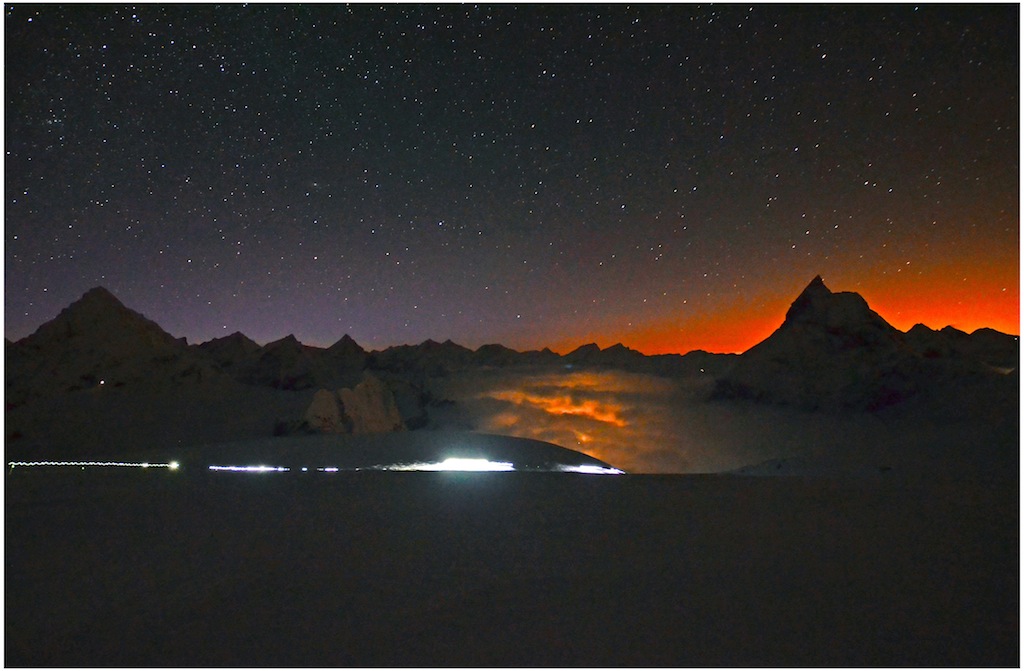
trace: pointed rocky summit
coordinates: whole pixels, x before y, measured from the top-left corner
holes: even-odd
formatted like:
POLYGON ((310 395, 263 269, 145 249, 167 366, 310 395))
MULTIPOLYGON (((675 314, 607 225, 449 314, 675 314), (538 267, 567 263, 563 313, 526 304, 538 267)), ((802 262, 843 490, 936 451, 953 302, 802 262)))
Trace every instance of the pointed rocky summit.
POLYGON ((872 310, 859 294, 848 292, 832 293, 821 278, 817 275, 791 305, 781 326, 767 338, 740 356, 733 370, 719 380, 717 394, 726 397, 750 398, 790 404, 808 408, 831 407, 876 408, 887 399, 906 396, 910 391, 902 388, 890 389, 892 385, 901 386, 900 376, 891 374, 911 354, 903 342, 903 334, 872 310))
POLYGON ((256 359, 261 348, 257 343, 240 332, 235 332, 230 335, 212 340, 199 344, 196 348, 201 354, 209 359, 214 365, 223 370, 237 370, 252 364, 256 359))
POLYGON ((353 338, 346 334, 326 350, 327 354, 330 358, 334 366, 347 370, 362 370, 366 365, 368 354, 353 338))
POLYGON ((108 290, 102 287, 95 287, 64 309, 52 320, 41 325, 36 332, 20 341, 31 348, 44 348, 70 339, 89 338, 121 346, 135 346, 176 347, 183 343, 168 334, 154 322, 126 307, 108 290))
POLYGON ((355 354, 365 355, 366 351, 352 338, 347 333, 327 349, 329 353, 348 356, 355 354))
POLYGON ((876 331, 882 338, 893 338, 900 332, 889 324, 880 316, 872 310, 862 296, 853 292, 842 292, 834 293, 828 289, 820 275, 814 278, 792 304, 787 313, 782 329, 799 324, 836 333, 843 331, 851 333, 867 330, 876 331))
POLYGON ((29 336, 14 345, 6 373, 6 385, 9 395, 17 400, 97 387, 110 388, 127 384, 150 383, 159 379, 179 381, 209 379, 210 370, 197 363, 184 338, 176 339, 154 322, 126 307, 108 289, 97 287, 90 290, 29 336))

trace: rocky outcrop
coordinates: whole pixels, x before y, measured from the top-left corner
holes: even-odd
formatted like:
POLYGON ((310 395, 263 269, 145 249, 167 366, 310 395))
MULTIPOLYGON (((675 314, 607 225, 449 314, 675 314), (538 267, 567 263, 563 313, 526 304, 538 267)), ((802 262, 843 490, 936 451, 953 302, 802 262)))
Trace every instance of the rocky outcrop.
POLYGON ((341 389, 338 393, 344 414, 352 422, 352 433, 377 433, 399 431, 405 428, 398 410, 393 394, 387 386, 377 378, 368 374, 354 389, 341 389))
POLYGON ((473 353, 472 364, 476 366, 487 367, 501 367, 557 365, 561 362, 562 357, 548 348, 521 352, 499 344, 484 344, 473 353))
POLYGON ((306 426, 316 432, 325 433, 347 433, 351 432, 342 420, 342 415, 339 403, 338 394, 322 388, 316 392, 310 405, 304 414, 303 419, 306 426))
POLYGON ((287 390, 301 390, 315 387, 318 383, 317 372, 320 363, 318 354, 323 351, 308 347, 297 340, 294 335, 288 335, 282 339, 269 343, 262 348, 255 362, 243 375, 242 381, 252 384, 265 385, 287 390))
POLYGON ((599 346, 595 343, 589 343, 578 347, 562 357, 563 362, 567 364, 576 365, 594 363, 596 358, 600 356, 601 350, 599 346))
POLYGON ((333 392, 322 389, 317 391, 303 417, 304 425, 315 432, 330 433, 384 433, 405 430, 405 425, 399 412, 394 395, 385 383, 373 375, 367 374, 361 382, 352 389, 343 388, 333 392))

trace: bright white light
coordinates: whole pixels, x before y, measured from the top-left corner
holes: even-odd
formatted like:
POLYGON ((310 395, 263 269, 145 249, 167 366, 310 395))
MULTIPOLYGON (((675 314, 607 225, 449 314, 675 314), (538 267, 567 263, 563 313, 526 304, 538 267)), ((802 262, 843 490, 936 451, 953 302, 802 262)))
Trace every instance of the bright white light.
POLYGON ((326 472, 338 472, 340 468, 336 467, 322 467, 324 468, 320 468, 316 469, 319 471, 326 472))
POLYGON ((473 472, 498 471, 515 471, 512 462, 496 462, 485 459, 455 458, 449 458, 442 462, 399 464, 384 466, 383 470, 404 471, 450 471, 473 472))
POLYGON ((557 469, 561 472, 613 475, 624 474, 625 472, 619 469, 611 467, 606 468, 601 466, 585 464, 586 465, 560 465, 557 469))
POLYGON ((90 461, 35 461, 31 462, 19 461, 8 462, 9 468, 22 467, 123 467, 148 468, 167 468, 171 470, 176 470, 179 466, 178 462, 164 463, 134 462, 112 462, 90 461))
POLYGON ((510 471, 514 470, 512 462, 494 462, 484 459, 450 458, 440 464, 441 470, 468 471, 510 471))
POLYGON ((303 467, 300 469, 304 472, 307 472, 308 470, 308 468, 307 467, 303 467))
POLYGON ((284 472, 289 470, 287 467, 277 466, 255 465, 251 466, 238 466, 230 465, 226 466, 214 465, 210 465, 208 470, 219 471, 246 472, 284 472))

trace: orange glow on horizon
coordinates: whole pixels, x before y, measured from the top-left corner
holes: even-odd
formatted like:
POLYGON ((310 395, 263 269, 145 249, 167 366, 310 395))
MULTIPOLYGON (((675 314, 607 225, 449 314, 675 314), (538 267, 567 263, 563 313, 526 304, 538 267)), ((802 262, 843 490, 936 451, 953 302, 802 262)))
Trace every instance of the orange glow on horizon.
POLYGON ((632 328, 621 334, 598 333, 590 335, 589 340, 558 341, 551 349, 564 355, 586 342, 594 342, 603 348, 619 343, 648 355, 665 354, 683 354, 697 350, 719 353, 741 353, 770 335, 782 322, 792 298, 776 298, 738 303, 710 312, 687 317, 663 319, 645 326, 632 328))
MULTIPOLYGON (((863 296, 871 308, 894 327, 905 332, 920 322, 935 330, 950 326, 969 333, 981 328, 990 328, 1012 335, 1020 335, 1020 303, 1019 276, 993 272, 972 276, 968 281, 956 273, 944 274, 938 281, 924 276, 910 276, 851 286, 842 280, 825 278, 826 285, 834 292, 853 291, 863 296)), ((589 340, 604 348, 620 342, 647 355, 675 353, 682 354, 697 350, 719 353, 742 353, 770 336, 783 322, 788 309, 800 290, 785 296, 764 296, 757 300, 729 305, 710 313, 681 318, 670 318, 622 333, 602 333, 593 335, 589 340)), ((584 343, 578 340, 560 342, 552 349, 564 354, 584 343)))
POLYGON ((682 324, 672 323, 656 324, 629 334, 625 344, 646 354, 683 354, 697 350, 724 354, 741 353, 769 336, 781 325, 788 305, 767 306, 753 313, 744 314, 733 310, 729 310, 702 318, 694 318, 682 324))
POLYGON ((889 288, 865 287, 861 292, 872 308, 896 328, 905 332, 920 322, 935 330, 950 326, 969 333, 981 328, 990 328, 1012 335, 1020 335, 1020 305, 1019 278, 1000 278, 991 274, 969 281, 954 276, 926 286, 912 285, 894 291, 889 288))

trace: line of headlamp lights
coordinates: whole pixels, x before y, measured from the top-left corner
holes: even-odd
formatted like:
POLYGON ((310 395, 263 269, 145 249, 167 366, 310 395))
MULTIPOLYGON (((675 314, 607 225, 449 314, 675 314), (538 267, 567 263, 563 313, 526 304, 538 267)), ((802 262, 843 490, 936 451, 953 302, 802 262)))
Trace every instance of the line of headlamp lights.
MULTIPOLYGON (((344 469, 337 467, 315 467, 314 471, 330 473, 344 471, 372 470, 381 471, 459 472, 507 472, 516 470, 511 462, 469 458, 449 458, 440 462, 421 462, 378 465, 364 468, 344 469)), ((12 461, 7 463, 10 469, 31 467, 118 468, 165 468, 169 470, 179 470, 180 464, 176 461, 165 463, 140 462, 90 461, 12 461)), ((294 469, 283 466, 255 465, 209 465, 207 470, 218 471, 256 473, 287 472, 294 469)), ((625 472, 615 468, 583 464, 585 465, 558 465, 552 470, 560 472, 591 474, 621 474, 625 472)), ((302 472, 310 471, 310 467, 301 467, 302 472)))

